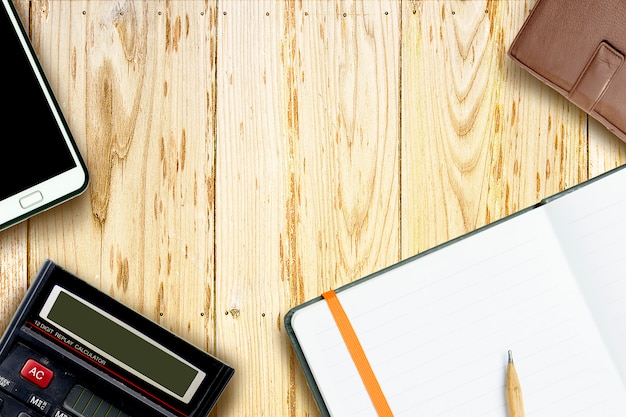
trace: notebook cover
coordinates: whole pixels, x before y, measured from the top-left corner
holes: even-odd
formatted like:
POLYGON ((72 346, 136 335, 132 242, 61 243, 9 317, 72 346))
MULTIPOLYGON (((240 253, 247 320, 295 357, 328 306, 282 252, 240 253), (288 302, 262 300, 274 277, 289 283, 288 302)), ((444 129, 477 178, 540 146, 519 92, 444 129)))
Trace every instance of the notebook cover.
POLYGON ((509 48, 508 55, 516 62, 546 84, 553 88, 601 123, 621 139, 626 142, 626 67, 624 63, 626 52, 626 0, 586 0, 582 1, 538 0, 509 48))

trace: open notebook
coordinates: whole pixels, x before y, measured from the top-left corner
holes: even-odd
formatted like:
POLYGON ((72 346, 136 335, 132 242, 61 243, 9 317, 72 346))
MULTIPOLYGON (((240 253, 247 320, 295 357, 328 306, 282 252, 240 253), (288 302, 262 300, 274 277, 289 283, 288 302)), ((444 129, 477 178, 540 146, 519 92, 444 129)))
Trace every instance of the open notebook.
MULTIPOLYGON (((336 290, 337 297, 345 309, 395 416, 505 417, 504 383, 508 349, 512 349, 523 390, 526 415, 536 417, 584 416, 595 417, 626 416, 626 167, 622 167, 543 201, 538 205, 336 290)), ((323 415, 335 416, 377 416, 325 300, 320 297, 290 310, 285 319, 287 331, 323 415)))

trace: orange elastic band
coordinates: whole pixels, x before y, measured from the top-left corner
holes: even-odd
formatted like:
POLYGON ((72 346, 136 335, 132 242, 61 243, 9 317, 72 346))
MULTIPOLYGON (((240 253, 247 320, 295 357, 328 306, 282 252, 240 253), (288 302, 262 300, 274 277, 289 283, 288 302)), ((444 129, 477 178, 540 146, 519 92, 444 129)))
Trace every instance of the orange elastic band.
POLYGON ((372 369, 355 332, 343 308, 334 291, 331 290, 322 294, 327 303, 346 346, 360 375, 366 389, 379 416, 382 417, 393 417, 393 414, 372 369))

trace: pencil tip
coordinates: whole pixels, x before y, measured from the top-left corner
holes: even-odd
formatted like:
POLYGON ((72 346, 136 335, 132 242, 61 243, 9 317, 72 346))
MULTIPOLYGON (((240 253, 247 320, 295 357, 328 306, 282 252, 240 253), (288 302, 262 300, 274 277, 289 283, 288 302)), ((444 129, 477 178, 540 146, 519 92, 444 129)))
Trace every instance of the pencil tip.
POLYGON ((510 350, 508 350, 508 361, 511 363, 513 363, 512 351, 510 350))

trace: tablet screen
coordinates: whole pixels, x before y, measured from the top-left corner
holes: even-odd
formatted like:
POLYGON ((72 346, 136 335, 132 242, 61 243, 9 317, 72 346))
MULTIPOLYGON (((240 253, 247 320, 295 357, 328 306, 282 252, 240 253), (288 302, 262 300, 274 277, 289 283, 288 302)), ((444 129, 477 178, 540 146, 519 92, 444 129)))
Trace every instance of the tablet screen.
POLYGON ((4 57, 2 67, 7 88, 3 89, 4 105, 1 114, 5 132, 0 140, 0 201, 77 166, 64 137, 57 123, 56 116, 51 110, 35 73, 29 63, 29 59, 21 46, 20 40, 6 11, 3 7, 0 13, 0 31, 3 41, 3 51, 4 57))

